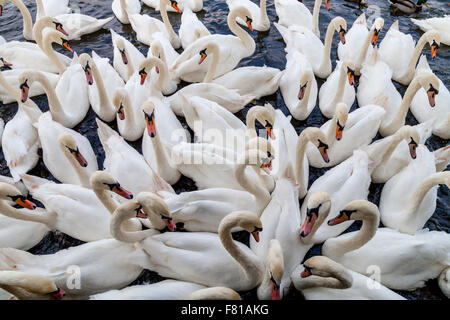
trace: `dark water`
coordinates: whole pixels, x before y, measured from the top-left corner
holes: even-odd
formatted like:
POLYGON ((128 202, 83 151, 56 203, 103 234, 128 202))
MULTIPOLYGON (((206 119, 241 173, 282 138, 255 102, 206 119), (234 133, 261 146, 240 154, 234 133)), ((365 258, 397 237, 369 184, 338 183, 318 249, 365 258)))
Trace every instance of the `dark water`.
MULTIPOLYGON (((385 33, 393 22, 398 18, 402 32, 410 33, 416 41, 422 34, 419 28, 410 22, 409 17, 422 19, 434 16, 443 16, 449 13, 450 7, 447 0, 434 0, 428 1, 431 7, 410 16, 392 16, 388 0, 369 0, 371 5, 359 8, 357 4, 338 0, 331 0, 331 10, 327 12, 323 6, 320 13, 320 30, 323 38, 326 28, 331 19, 338 15, 346 18, 349 29, 355 19, 364 11, 369 18, 372 14, 383 16, 386 25, 380 36, 379 41, 383 39, 385 33)), ((123 25, 115 18, 104 30, 85 36, 80 41, 71 41, 70 46, 79 54, 95 50, 100 56, 110 58, 112 64, 113 48, 108 27, 129 39, 142 53, 147 54, 148 47, 138 42, 135 34, 130 25, 123 25)), ((241 61, 240 66, 268 66, 283 69, 286 63, 283 40, 274 26, 267 32, 253 32, 252 35, 256 42, 256 49, 254 55, 241 61)), ((225 0, 204 0, 204 10, 197 14, 211 33, 229 33, 226 22, 228 10, 225 0)), ((22 34, 22 21, 17 8, 10 3, 6 3, 0 22, 0 33, 7 41, 16 40, 24 41, 22 34)), ((441 186, 438 192, 437 210, 426 226, 428 229, 450 232, 449 205, 449 188, 441 186)), ((68 247, 83 243, 58 232, 53 232, 38 245, 29 251, 35 254, 49 254, 68 247)), ((431 60, 429 48, 425 48, 430 66, 437 76, 449 87, 450 73, 450 47, 442 45, 436 58, 431 60)), ((82 123, 74 129, 88 137, 97 155, 100 169, 102 167, 104 152, 96 134, 95 115, 92 108, 82 123)), ((72 8, 81 9, 81 13, 101 18, 112 16, 111 1, 80 1, 70 0, 72 8)), ((398 292, 409 299, 445 299, 435 280, 430 280, 426 287, 412 292, 398 292)), ((306 121, 292 121, 298 133, 308 126, 318 127, 326 121, 317 107, 306 121)), ((289 113, 279 91, 275 94, 256 101, 257 106, 268 102, 288 115, 289 113)), ((16 114, 17 104, 0 105, 0 115, 7 122, 16 114)), ((195 190, 194 182, 183 177, 173 188, 178 192, 195 190)), ((159 281, 163 278, 150 271, 145 271, 133 284, 159 281)), ((426 144, 430 150, 435 150, 448 144, 449 141, 432 136, 426 144)), ((31 174, 54 180, 41 160, 31 174)), ((369 200, 377 204, 383 185, 371 184, 369 200)), ((267 7, 269 17, 272 22, 277 20, 273 0, 268 0, 267 7)), ((179 14, 169 13, 169 18, 177 32, 181 21, 179 14)), ((327 170, 310 168, 310 184, 327 170)), ((32 99, 44 110, 48 110, 47 97, 41 96, 32 99)), ((0 174, 11 175, 1 152, 0 157, 0 174)), ((34 0, 24 0, 34 19, 36 10, 34 0)), ((159 13, 143 5, 142 14, 159 17, 159 13)), ((254 290, 242 294, 244 299, 256 300, 256 294, 254 290)), ((286 299, 299 299, 302 295, 293 289, 286 299)), ((248 234, 235 234, 236 239, 248 243, 248 234)), ((320 246, 314 246, 307 256, 320 254, 320 246)), ((413 125, 418 123, 409 112, 406 123, 413 125)), ((333 41, 332 62, 336 59, 337 41, 333 41)), ((305 5, 312 11, 314 0, 304 0, 305 5)), ((249 106, 236 115, 244 119, 249 106)), ((349 232, 359 228, 360 224, 354 222, 349 232)), ((406 88, 397 84, 397 88, 403 94, 406 88)), ((140 151, 141 141, 132 144, 140 151)), ((66 54, 68 53, 57 46, 56 51, 66 54)), ((112 128, 116 129, 116 125, 111 123, 112 128)), ((356 101, 352 109, 357 107, 356 101)), ((319 86, 324 81, 319 81, 319 86)))

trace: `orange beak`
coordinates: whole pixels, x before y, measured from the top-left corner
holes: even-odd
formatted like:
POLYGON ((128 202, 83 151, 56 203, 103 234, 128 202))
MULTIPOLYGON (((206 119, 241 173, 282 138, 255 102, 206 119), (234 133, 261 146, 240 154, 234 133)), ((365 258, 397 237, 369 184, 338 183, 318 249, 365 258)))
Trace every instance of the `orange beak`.
POLYGON ((375 29, 372 37, 371 43, 374 47, 376 44, 379 36, 380 30, 375 29))
POLYGON ((10 63, 2 58, 0 58, 1 63, 2 62, 4 67, 10 68, 14 65, 11 63, 10 63))
POLYGON ((272 140, 276 138, 275 137, 273 130, 273 126, 269 124, 270 125, 266 125, 266 127, 265 127, 267 131, 269 136, 272 140))
POLYGON ((340 40, 342 44, 345 44, 346 43, 346 39, 345 36, 346 32, 341 26, 341 30, 339 32, 340 40))
POLYGON ((167 217, 163 216, 162 215, 162 219, 165 224, 169 230, 169 231, 174 232, 176 229, 176 225, 172 218, 167 217))
POLYGON ((153 111, 151 115, 149 115, 145 113, 145 117, 147 129, 148 135, 152 138, 154 138, 156 135, 155 116, 153 111))
POLYGON ((321 155, 323 159, 326 163, 329 163, 330 161, 328 156, 327 151, 328 146, 326 145, 322 146, 319 146, 318 148, 321 155))
POLYGON ((330 10, 330 4, 329 0, 325 0, 325 3, 327 10, 330 10))
POLYGON ((84 68, 86 79, 89 85, 92 85, 94 81, 92 74, 91 69, 89 65, 90 64, 86 64, 85 68, 84 68))
POLYGON ((427 92, 427 94, 430 106, 433 107, 435 106, 435 96, 437 93, 435 89, 431 89, 431 87, 427 92))
POLYGON ((417 143, 413 140, 409 143, 409 148, 410 154, 412 159, 416 159, 417 155, 416 154, 417 143))
POLYGON ((32 202, 26 199, 22 196, 20 196, 16 198, 14 202, 22 207, 30 210, 34 210, 36 209, 36 205, 32 202))
POLYGON ((198 64, 200 65, 206 58, 207 57, 206 50, 204 50, 200 52, 200 59, 198 64))
POLYGON ((133 199, 133 194, 129 191, 124 188, 118 184, 114 186, 112 190, 113 192, 121 196, 126 199, 133 199))
POLYGON ((300 88, 298 94, 298 99, 301 100, 303 99, 305 94, 306 90, 307 83, 306 83, 303 85, 300 84, 300 88))
POLYGON ((69 149, 72 154, 79 164, 79 165, 83 167, 87 167, 88 165, 87 161, 86 160, 83 155, 78 151, 80 150, 75 150, 69 149))
POLYGON ((260 231, 256 231, 252 232, 252 235, 255 241, 258 242, 260 241, 259 232, 260 231))
POLYGON ((120 51, 122 60, 125 65, 129 64, 128 63, 128 59, 126 55, 125 49, 123 50, 118 50, 120 51))
POLYGON ((57 291, 50 293, 50 297, 51 296, 56 300, 62 300, 65 295, 65 291, 62 289, 58 289, 57 291))
POLYGON ((437 50, 439 49, 439 46, 435 41, 431 47, 431 55, 433 60, 435 58, 437 54, 437 50))
POLYGON ((271 300, 280 300, 280 288, 277 284, 272 281, 271 284, 271 300))
POLYGON ((312 274, 309 268, 305 267, 304 271, 302 272, 300 276, 302 277, 300 278, 305 278, 311 276, 312 274))
POLYGON ((264 163, 261 165, 261 169, 268 175, 271 175, 272 164, 271 161, 268 161, 268 163, 264 163))
POLYGON ((72 53, 73 53, 73 51, 70 47, 68 41, 63 39, 63 40, 62 44, 64 48, 65 48, 72 53))
POLYGON ((172 1, 172 6, 178 13, 182 13, 182 11, 180 10, 176 1, 172 1))
POLYGON ((248 17, 247 18, 247 21, 246 22, 248 27, 252 32, 253 30, 252 21, 253 20, 248 17))
POLYGON ((303 224, 300 230, 300 236, 303 237, 307 237, 311 232, 318 217, 317 211, 316 207, 315 209, 308 209, 307 211, 307 215, 303 224))
POLYGON ((137 213, 136 217, 144 219, 147 219, 148 217, 148 215, 141 209, 143 208, 139 208, 138 212, 137 213))
POLYGON ((145 69, 142 69, 139 73, 141 77, 140 84, 143 85, 144 85, 145 81, 147 77, 147 72, 145 72, 145 69))
POLYGON ((348 68, 348 80, 350 85, 354 85, 355 83, 355 75, 354 70, 352 70, 348 68))
POLYGON ((345 211, 341 211, 339 215, 336 217, 328 221, 328 225, 331 226, 337 225, 344 222, 349 220, 349 216, 348 215, 345 211))
POLYGON ((67 36, 69 36, 68 34, 64 29, 62 25, 63 24, 58 23, 57 25, 56 23, 56 30, 57 30, 67 36))

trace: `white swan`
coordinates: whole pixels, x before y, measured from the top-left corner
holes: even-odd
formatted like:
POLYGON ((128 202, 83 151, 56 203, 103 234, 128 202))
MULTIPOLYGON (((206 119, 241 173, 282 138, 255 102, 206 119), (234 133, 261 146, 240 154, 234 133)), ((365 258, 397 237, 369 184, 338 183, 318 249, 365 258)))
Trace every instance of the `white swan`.
MULTIPOLYGON (((112 237, 110 231, 109 226, 112 213, 118 205, 114 201, 109 194, 110 190, 128 199, 132 198, 132 194, 121 186, 116 180, 109 175, 103 175, 95 180, 95 190, 72 184, 57 184, 51 181, 34 176, 28 175, 23 175, 22 179, 33 197, 43 203, 46 209, 45 213, 38 209, 38 212, 33 214, 23 214, 15 213, 14 218, 28 220, 45 224, 48 228, 60 231, 76 239, 86 242, 95 241, 112 237), (103 203, 107 204, 109 208, 105 207, 103 203)), ((141 230, 141 225, 139 221, 130 221, 126 228, 131 231, 141 230)))
POLYGON ((100 141, 105 151, 105 159, 103 165, 105 171, 109 173, 120 182, 122 186, 129 190, 134 194, 138 194, 143 191, 155 192, 160 191, 174 192, 171 186, 154 172, 146 162, 142 155, 124 141, 124 139, 118 135, 118 133, 102 122, 98 119, 96 119, 100 141))
POLYGON ((414 77, 415 73, 415 67, 419 59, 421 53, 426 43, 430 45, 433 59, 436 55, 436 52, 439 47, 440 39, 438 32, 430 30, 422 35, 416 44, 411 35, 399 31, 398 19, 391 26, 379 46, 379 53, 383 61, 388 64, 392 71, 392 79, 404 85, 408 85, 414 77), (398 54, 400 52, 403 54, 398 54))
MULTIPOLYGON (((67 13, 54 16, 54 17, 63 24, 68 34, 69 40, 78 40, 84 35, 93 33, 101 29, 114 18, 113 16, 103 19, 99 19, 86 15, 78 13, 67 13)), ((50 14, 46 12, 42 2, 42 0, 36 0, 37 9, 36 18, 38 19, 44 16, 48 16, 50 14)))
MULTIPOLYGON (((442 81, 438 77, 439 87, 438 93, 436 96, 437 91, 428 89, 426 92, 423 88, 419 89, 415 95, 411 103, 410 109, 415 118, 421 123, 433 119, 433 134, 445 139, 450 139, 450 105, 447 103, 450 98, 450 92, 442 81), (434 98, 434 106, 429 107, 429 97, 434 98)), ((423 74, 433 74, 427 62, 426 56, 422 55, 417 66, 416 75, 423 74)))
POLYGON ((446 15, 445 17, 433 17, 428 19, 420 20, 412 18, 411 17, 411 21, 418 26, 422 31, 426 32, 432 30, 436 30, 439 34, 441 38, 441 42, 447 45, 450 45, 450 38, 449 34, 450 26, 450 16, 446 15))
POLYGON ((200 38, 185 49, 178 59, 172 64, 171 69, 175 76, 187 82, 201 82, 209 68, 210 60, 202 63, 208 53, 207 48, 208 43, 213 42, 218 46, 220 54, 220 61, 215 69, 211 79, 216 78, 234 69, 240 61, 240 60, 253 54, 255 50, 255 42, 252 37, 237 24, 236 19, 238 16, 247 21, 247 26, 252 30, 251 13, 244 7, 240 6, 235 8, 228 14, 227 21, 229 27, 234 35, 226 35, 216 34, 200 38))
POLYGON ((20 175, 29 171, 36 165, 39 159, 38 150, 40 143, 37 131, 32 124, 38 119, 41 114, 40 110, 33 102, 27 102, 26 105, 20 102, 20 92, 17 87, 13 87, 4 79, 2 71, 0 74, 0 85, 7 91, 8 95, 18 102, 18 110, 15 116, 5 125, 2 137, 2 147, 4 156, 14 181, 19 181, 20 175))
POLYGON ((263 186, 250 183, 248 176, 245 170, 247 166, 253 166, 257 169, 259 169, 258 165, 251 162, 252 157, 257 157, 259 153, 255 150, 250 150, 246 154, 240 164, 235 167, 234 172, 235 177, 245 191, 226 188, 211 188, 189 192, 184 192, 178 195, 168 196, 164 198, 173 221, 187 231, 204 232, 210 232, 217 233, 220 221, 232 211, 246 210, 250 210, 259 216, 270 200, 270 194, 263 186))
MULTIPOLYGON (((350 201, 358 199, 367 199, 369 192, 370 180, 370 173, 368 169, 369 159, 367 153, 360 150, 355 150, 353 156, 336 166, 314 181, 309 189, 305 199, 301 207, 301 220, 303 221, 307 215, 307 203, 310 196, 314 193, 320 191, 328 193, 331 200, 330 217, 334 217, 338 215, 340 210, 350 201)), ((332 227, 326 224, 321 225, 314 237, 314 243, 321 243, 329 238, 337 236, 347 229, 352 223, 352 221, 347 221, 340 225, 332 227)))
MULTIPOLYGON (((357 245, 356 241, 349 240, 359 231, 347 233, 333 240, 335 245, 329 248, 326 255, 348 268, 367 276, 371 275, 373 271, 369 266, 378 266, 380 283, 391 289, 411 291, 425 286, 425 281, 436 278, 449 267, 450 263, 449 257, 450 235, 445 232, 423 230, 413 235, 406 234, 387 228, 378 228, 372 238, 360 248, 349 251, 351 247, 357 245)), ((341 212, 335 223, 352 219, 357 216, 370 219, 378 219, 379 215, 378 207, 367 201, 351 201, 341 212)), ((359 240, 367 236, 360 233, 359 240)))
MULTIPOLYGON (((320 7, 322 3, 322 0, 315 0, 313 11, 313 15, 309 10, 304 4, 295 0, 275 0, 275 7, 277 15, 279 19, 278 23, 285 27, 289 27, 295 25, 303 26, 307 28, 313 32, 316 36, 320 38, 319 21, 319 17, 320 7)), ((325 0, 325 4, 328 11, 330 8, 329 0, 325 0)))
POLYGON ((384 19, 380 17, 376 18, 369 31, 367 28, 365 13, 362 13, 354 22, 352 26, 346 35, 346 39, 345 43, 340 43, 338 46, 338 56, 340 61, 350 61, 354 63, 355 69, 355 74, 359 75, 362 67, 367 57, 371 55, 373 48, 376 44, 378 37, 384 25, 384 19))
POLYGON ((114 50, 113 65, 115 70, 117 71, 124 81, 128 81, 131 76, 136 72, 138 66, 145 57, 136 47, 123 37, 119 35, 112 29, 110 29, 114 50))
MULTIPOLYGON (((163 3, 167 11, 172 12, 178 12, 183 11, 187 8, 188 8, 194 12, 198 12, 202 10, 203 8, 203 0, 181 0, 176 1, 172 0, 168 0, 166 5, 163 3)), ((160 11, 161 2, 158 0, 143 0, 144 3, 148 6, 152 8, 155 8, 156 11, 160 11)))
MULTIPOLYGON (((58 15, 69 13, 71 12, 71 9, 69 5, 69 0, 41 0, 42 2, 43 8, 46 16, 54 17, 58 15)), ((39 20, 40 18, 42 18, 37 15, 35 20, 39 20)))
POLYGON ((158 97, 162 97, 161 93, 165 95, 173 94, 177 89, 178 81, 174 81, 170 79, 167 61, 174 61, 179 54, 175 51, 166 40, 161 41, 158 39, 152 43, 151 52, 153 57, 150 55, 139 64, 138 69, 141 76, 141 85, 143 74, 145 75, 145 79, 149 74, 149 78, 147 81, 152 83, 152 87, 161 92, 155 95, 158 97), (169 53, 167 49, 173 51, 173 54, 169 53), (154 81, 155 76, 159 80, 154 81), (155 71, 153 73, 153 67, 155 67, 155 71), (162 43, 167 42, 166 45, 162 43))
POLYGON ((202 37, 211 35, 211 34, 204 24, 199 20, 197 16, 192 10, 188 8, 184 8, 181 18, 181 24, 179 30, 179 36, 181 43, 182 48, 185 49, 191 44, 197 40, 202 37))
POLYGON ((325 133, 328 146, 327 151, 330 161, 325 163, 322 156, 318 150, 309 145, 306 151, 310 166, 318 168, 331 167, 340 163, 350 157, 356 149, 370 144, 375 136, 376 136, 382 120, 386 112, 382 107, 374 105, 367 105, 357 109, 350 113, 348 113, 347 105, 341 102, 337 104, 334 117, 319 128, 325 133))
POLYGON ((90 143, 86 137, 75 131, 67 128, 52 119, 50 112, 46 112, 39 117, 38 122, 33 124, 38 128, 39 138, 41 142, 43 153, 43 160, 45 165, 49 171, 55 178, 63 183, 67 183, 89 187, 89 175, 98 170, 97 159, 90 143))
POLYGON ((434 213, 436 208, 437 192, 437 185, 444 184, 450 185, 450 171, 436 173, 435 160, 434 154, 427 149, 425 145, 420 145, 417 150, 417 158, 386 182, 381 193, 379 207, 381 218, 383 225, 390 228, 404 233, 413 234, 422 229, 427 221, 434 213))
POLYGON ((110 122, 114 120, 116 116, 116 109, 113 104, 111 98, 114 89, 125 86, 125 83, 115 70, 109 63, 109 58, 102 58, 92 51, 92 57, 85 53, 79 56, 79 62, 84 71, 88 87, 88 91, 90 104, 97 115, 104 121, 110 122))
POLYGON ((286 48, 287 53, 286 58, 287 61, 284 73, 280 80, 280 90, 285 103, 293 117, 298 120, 305 120, 310 115, 316 104, 318 90, 317 83, 311 65, 304 55, 296 50, 286 48))
POLYGON ((166 6, 163 5, 168 0, 159 0, 162 5, 164 9, 159 13, 161 13, 162 21, 147 15, 135 14, 129 15, 129 19, 132 27, 136 34, 137 40, 147 45, 151 46, 154 39, 154 34, 158 33, 162 33, 164 37, 168 38, 174 49, 177 49, 181 47, 181 42, 178 36, 173 29, 168 17, 167 12, 166 6))
POLYGON ((415 127, 407 126, 403 126, 392 135, 377 141, 362 149, 368 153, 372 162, 369 167, 371 168, 371 178, 373 183, 385 183, 402 169, 407 166, 410 162, 416 158, 416 149, 419 144, 425 142, 429 135, 424 137, 415 127))
POLYGON ((237 90, 238 93, 243 96, 250 95, 254 95, 256 100, 264 96, 273 95, 278 89, 280 80, 283 74, 279 69, 265 66, 261 67, 249 66, 251 67, 243 67, 237 68, 223 75, 212 80, 212 83, 219 84, 229 89, 237 90))
POLYGON ((319 107, 322 114, 328 118, 332 118, 335 113, 336 104, 343 102, 346 106, 348 112, 355 101, 356 92, 354 86, 355 82, 354 78, 355 72, 355 65, 349 61, 337 61, 336 67, 321 87, 319 93, 319 107))
POLYGON ((36 245, 49 233, 50 229, 44 224, 34 221, 16 219, 16 216, 22 214, 23 209, 19 210, 20 209, 13 208, 11 204, 17 204, 29 210, 33 210, 36 208, 35 204, 25 198, 21 192, 12 185, 2 182, 0 184, 0 247, 9 247, 24 250, 28 250, 36 245))
MULTIPOLYGON (((231 12, 234 7, 243 6, 247 8, 251 14, 252 18, 252 26, 254 30, 259 31, 268 31, 270 28, 270 21, 267 14, 266 5, 266 0, 260 0, 259 7, 253 2, 249 0, 227 0, 226 2, 231 12)), ((246 25, 246 22, 242 19, 238 17, 237 22, 242 25, 246 25)))
POLYGON ((91 300, 189 300, 187 299, 196 300, 241 300, 239 294, 230 288, 218 287, 206 288, 205 286, 189 282, 173 280, 164 280, 156 283, 132 286, 119 290, 113 290, 91 296, 90 297, 91 300))
POLYGON ((172 147, 178 143, 190 141, 190 134, 183 127, 172 111, 169 105, 158 99, 150 98, 141 107, 145 118, 146 128, 142 141, 142 152, 144 157, 147 162, 160 177, 172 185, 176 183, 181 178, 181 173, 176 169, 176 165, 171 163, 171 153, 172 147))
POLYGON ((16 271, 0 271, 0 288, 4 288, 8 292, 20 300, 61 300, 65 295, 65 291, 57 287, 51 279, 35 274, 16 271))
POLYGON ((336 262, 324 256, 315 256, 307 260, 294 271, 291 275, 295 288, 301 292, 307 300, 404 300, 405 298, 384 286, 377 283, 373 280, 361 274, 348 269, 336 262), (373 285, 370 288, 369 284, 373 285))
POLYGON ((292 46, 297 50, 304 54, 311 64, 315 75, 320 78, 326 78, 331 74, 332 68, 330 56, 333 37, 335 31, 339 33, 341 42, 345 42, 345 35, 347 28, 346 20, 339 16, 332 19, 328 25, 324 43, 310 30, 302 26, 295 25, 287 28, 277 23, 274 24, 282 36, 287 46, 292 46))
POLYGON ((128 16, 130 14, 139 14, 141 10, 141 4, 140 0, 114 0, 112 3, 112 10, 115 15, 119 21, 123 24, 129 24, 130 22, 128 16))
POLYGON ((45 90, 49 103, 49 109, 53 119, 68 128, 73 128, 83 120, 87 113, 90 107, 88 93, 88 86, 85 79, 85 75, 83 69, 79 63, 78 58, 75 53, 71 66, 68 67, 60 77, 58 82, 56 88, 53 88, 45 75, 38 71, 25 71, 21 73, 18 79, 20 84, 21 93, 21 102, 24 103, 29 99, 28 91, 32 83, 39 82, 45 90))
POLYGON ((72 52, 67 40, 67 37, 59 31, 49 29, 51 30, 45 30, 41 41, 38 40, 40 44, 24 43, 16 41, 12 41, 0 46, 0 57, 1 57, 13 65, 15 69, 31 69, 54 73, 62 74, 66 68, 71 63, 72 59, 54 51, 52 47, 52 43, 57 43, 72 52))
POLYGON ((239 211, 231 213, 222 220, 219 227, 219 235, 205 232, 173 233, 165 233, 153 236, 149 236, 144 232, 128 233, 121 230, 120 226, 123 221, 135 216, 139 203, 131 201, 122 205, 115 211, 111 225, 111 231, 118 240, 130 242, 140 242, 139 246, 149 255, 149 268, 164 277, 185 281, 190 281, 207 286, 225 286, 238 291, 253 289, 260 284, 264 275, 264 263, 254 255, 248 247, 239 242, 232 241, 231 228, 240 227, 249 232, 257 239, 262 228, 261 220, 253 213, 246 211, 239 211), (202 264, 197 263, 202 260, 202 264))
POLYGON ((358 104, 362 106, 372 104, 381 106, 387 111, 381 125, 379 131, 382 136, 387 136, 393 134, 404 124, 406 115, 414 96, 421 87, 429 92, 429 104, 434 106, 434 97, 439 89, 439 83, 437 77, 432 74, 421 74, 416 76, 410 84, 403 97, 403 99, 395 87, 390 79, 392 73, 388 65, 380 60, 377 49, 374 49, 371 55, 367 60, 361 72, 357 95, 358 104))
POLYGON ((57 286, 65 291, 66 295, 79 299, 85 299, 94 294, 125 287, 135 280, 143 270, 143 266, 148 265, 148 258, 146 253, 136 248, 134 244, 121 242, 114 239, 103 239, 58 251, 57 253, 44 255, 34 255, 24 251, 10 248, 0 248, 0 270, 27 272, 47 277, 54 281, 57 286), (74 285, 72 275, 80 271, 82 275, 74 285), (108 277, 104 278, 107 273, 108 277))

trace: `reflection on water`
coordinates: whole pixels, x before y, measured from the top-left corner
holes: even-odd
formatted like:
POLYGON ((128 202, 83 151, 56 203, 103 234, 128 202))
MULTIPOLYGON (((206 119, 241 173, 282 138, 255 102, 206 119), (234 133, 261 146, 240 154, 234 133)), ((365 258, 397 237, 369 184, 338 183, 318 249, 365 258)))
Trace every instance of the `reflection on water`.
MULTIPOLYGON (((368 20, 380 15, 385 19, 385 26, 379 37, 380 42, 392 23, 398 18, 401 31, 411 34, 416 41, 422 34, 419 28, 410 22, 409 17, 420 19, 448 14, 450 8, 445 0, 435 0, 429 3, 431 7, 411 16, 392 16, 388 1, 384 0, 368 0, 369 6, 359 8, 357 4, 338 0, 331 0, 331 10, 327 11, 322 7, 320 14, 320 30, 323 39, 328 22, 334 17, 340 15, 346 19, 349 29, 353 22, 362 12, 366 12, 368 20)), ((286 63, 283 40, 274 26, 267 32, 253 32, 252 35, 256 42, 256 50, 254 55, 242 60, 239 66, 268 66, 283 69, 286 63)), ((229 33, 226 21, 228 10, 225 0, 204 0, 204 10, 197 15, 212 33, 229 33)), ((79 54, 94 51, 101 56, 110 58, 112 63, 113 53, 110 32, 106 29, 84 37, 80 40, 70 42, 71 47, 79 54)), ((22 22, 18 9, 8 2, 0 19, 0 35, 9 41, 14 40, 24 41, 22 34, 22 22)), ((449 205, 449 189, 441 186, 438 193, 438 200, 436 212, 426 225, 429 229, 450 232, 449 205)), ((83 243, 55 231, 29 252, 37 254, 47 254, 83 243)), ((78 12, 100 18, 112 16, 111 1, 80 1, 70 0, 72 7, 78 12)), ((92 108, 82 123, 75 128, 89 139, 98 157, 99 168, 103 162, 104 153, 96 133, 95 115, 92 108)), ((430 66, 437 76, 449 87, 450 71, 448 67, 450 47, 442 45, 435 60, 431 60, 428 48, 426 50, 430 66)), ((435 280, 428 282, 425 288, 411 292, 399 292, 409 299, 445 299, 435 280)), ((108 26, 128 39, 142 52, 147 55, 148 47, 138 42, 130 25, 123 25, 115 18, 108 26)), ((318 127, 326 121, 317 107, 306 121, 292 121, 298 133, 308 126, 318 127)), ((287 115, 289 114, 279 91, 277 93, 255 102, 259 105, 267 102, 280 109, 287 115)), ((17 109, 15 104, 1 105, 1 116, 7 123, 15 114, 17 109)), ((173 188, 178 192, 195 190, 194 182, 184 177, 173 188)), ((150 271, 145 271, 134 284, 159 281, 163 278, 150 271)), ((428 149, 435 150, 446 145, 449 141, 432 136, 427 142, 428 149)), ((41 160, 31 174, 53 179, 41 160)), ((382 186, 372 184, 369 199, 378 205, 382 186)), ((274 2, 269 0, 267 4, 268 15, 272 22, 277 21, 274 2)), ((327 170, 310 168, 310 184, 327 170)), ((180 24, 180 14, 169 13, 169 18, 177 32, 180 24)), ((41 96, 32 99, 44 110, 48 110, 47 99, 41 96)), ((24 0, 34 19, 36 10, 34 0, 24 0)), ((1 153, 1 174, 9 176, 9 170, 1 153)), ((157 17, 159 13, 143 5, 142 13, 157 17)), ((235 234, 236 239, 248 243, 248 234, 235 234)), ((296 299, 302 296, 294 290, 285 298, 296 299)), ((243 295, 247 299, 256 299, 256 294, 254 290, 243 295)), ((406 123, 413 125, 417 123, 409 111, 406 123)), ((333 41, 332 62, 336 59, 337 41, 333 41)), ((320 255, 320 247, 316 245, 308 255, 320 255)), ((245 118, 248 107, 236 114, 241 120, 245 118)), ((303 0, 306 6, 312 11, 314 0, 303 0)), ((141 152, 141 139, 132 145, 141 152)), ((353 231, 361 225, 355 222, 349 230, 353 231)), ((402 95, 406 88, 396 84, 402 95)), ((57 51, 67 54, 63 49, 56 47, 57 51)), ((116 129, 116 125, 112 122, 111 126, 116 129)), ((319 86, 324 82, 318 81, 319 86)), ((356 102, 352 110, 357 107, 356 102)))

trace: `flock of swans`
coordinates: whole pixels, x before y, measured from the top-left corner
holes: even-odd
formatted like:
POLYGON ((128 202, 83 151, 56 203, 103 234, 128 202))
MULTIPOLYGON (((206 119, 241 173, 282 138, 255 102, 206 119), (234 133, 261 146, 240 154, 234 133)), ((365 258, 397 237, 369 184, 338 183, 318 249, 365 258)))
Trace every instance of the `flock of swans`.
MULTIPOLYGON (((418 22, 426 29, 417 43, 394 22, 382 39, 378 39, 385 22, 380 16, 370 26, 364 13, 349 26, 343 17, 334 16, 321 38, 319 20, 322 0, 316 0, 312 12, 298 0, 274 0, 278 22, 268 20, 266 0, 257 4, 248 0, 229 0, 228 27, 232 34, 212 34, 195 13, 203 9, 203 0, 142 0, 161 14, 161 20, 141 13, 140 0, 112 0, 112 11, 121 24, 130 24, 138 41, 150 47, 146 57, 131 42, 111 29, 113 63, 93 52, 68 57, 53 50, 54 43, 72 52, 69 41, 99 30, 115 17, 100 19, 70 11, 69 0, 36 0, 37 13, 34 25, 29 10, 21 0, 0 0, 0 11, 8 10, 7 1, 18 7, 23 18, 23 38, 30 41, 0 41, 0 99, 3 103, 18 102, 16 116, 1 127, 2 150, 12 177, 0 176, 0 298, 30 299, 241 299, 237 292, 257 289, 258 299, 280 299, 296 288, 308 299, 405 299, 393 290, 413 290, 425 286, 426 281, 436 278, 443 293, 450 298, 450 235, 443 231, 430 231, 423 227, 436 209, 438 184, 450 185, 450 171, 445 171, 450 159, 449 146, 431 152, 424 144, 431 135, 450 139, 450 93, 428 64, 426 53, 429 44, 432 59, 450 34, 448 21, 418 22), (276 27, 284 41, 287 61, 284 69, 248 66, 236 68, 242 59, 254 55, 256 44, 249 31, 265 31, 276 27), (27 253, 54 229, 86 243, 46 255, 27 253), (98 136, 105 152, 102 171, 88 137, 75 130, 91 108, 97 115, 98 136), (252 102, 279 90, 290 113, 289 117, 271 104, 249 108, 245 124, 234 115, 252 102), (320 128, 308 127, 298 135, 290 120, 306 120, 316 106, 328 120, 320 128), (242 149, 205 138, 210 129, 223 134, 235 131, 242 149), (168 279, 158 283, 129 286, 146 268, 168 279), (39 148, 46 168, 60 184, 28 173, 39 161, 39 148), (183 176, 192 179, 199 190, 176 194, 172 186, 183 176), (368 201, 370 183, 384 183, 378 206, 368 201), (310 168, 332 168, 308 186, 310 168), (182 12, 178 35, 168 19, 168 12, 182 12), (249 246, 232 239, 235 230, 251 233, 249 246), (46 94, 49 111, 43 112, 30 98, 46 94), (303 261, 311 246, 322 244, 321 255, 303 261), (70 286, 71 266, 79 267, 79 286, 70 286), (331 46, 339 41, 337 65, 332 69, 331 46), (413 127, 404 123, 409 109, 419 123, 413 127), (361 229, 341 234, 356 221, 362 221, 361 229), (142 154, 127 143, 142 139, 142 154), (184 156, 199 156, 203 162, 186 162, 184 156), (402 97, 393 81, 408 87, 402 97), (370 284, 375 267, 379 282, 370 284), (326 80, 319 90, 316 77, 326 80), (178 90, 181 81, 192 83, 178 90), (359 108, 349 112, 356 99, 359 108), (191 131, 179 121, 183 116, 191 131), (118 132, 109 125, 117 122, 118 132), (37 208, 33 198, 44 205, 37 208), (257 134, 261 126, 265 137, 257 134), (372 142, 379 132, 382 138, 372 142)), ((330 10, 330 0, 324 0, 325 7, 330 10)))

